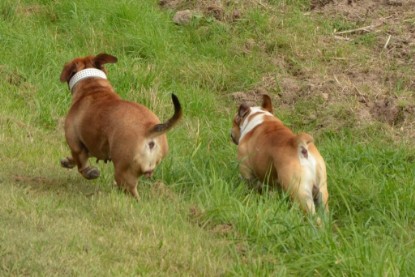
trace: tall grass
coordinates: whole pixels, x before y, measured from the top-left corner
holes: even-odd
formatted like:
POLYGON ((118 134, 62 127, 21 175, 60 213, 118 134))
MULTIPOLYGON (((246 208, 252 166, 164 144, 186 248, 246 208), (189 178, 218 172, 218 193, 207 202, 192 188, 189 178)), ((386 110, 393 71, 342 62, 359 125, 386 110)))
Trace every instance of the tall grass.
MULTIPOLYGON (((280 76, 298 70, 324 70, 325 58, 317 54, 318 38, 324 36, 335 23, 318 17, 303 16, 305 1, 268 1, 276 7, 282 7, 280 12, 251 8, 239 22, 227 24, 204 18, 197 18, 189 26, 177 26, 172 23, 172 11, 159 9, 155 1, 17 1, 5 0, 0 3, 0 94, 2 106, 0 110, 0 257, 0 275, 63 276, 187 275, 196 276, 236 275, 249 276, 320 276, 410 276, 415 270, 415 191, 414 148, 381 131, 383 126, 370 125, 360 128, 352 123, 340 131, 320 129, 314 137, 328 167, 330 215, 324 219, 324 227, 317 227, 312 219, 305 218, 283 193, 272 189, 263 194, 251 191, 239 177, 236 150, 229 137, 231 119, 238 104, 229 97, 230 92, 254 90, 265 74, 280 76), (71 101, 66 84, 59 83, 59 75, 64 63, 75 57, 105 52, 118 56, 119 63, 107 66, 110 81, 123 98, 145 104, 163 119, 172 115, 170 92, 176 93, 183 104, 185 116, 180 125, 168 134, 170 153, 158 168, 154 180, 140 179, 138 189, 143 199, 137 203, 114 188, 112 165, 98 164, 103 176, 93 181, 86 181, 75 171, 60 169, 59 159, 67 154, 61 123, 71 101), (276 56, 288 60, 290 68, 274 64, 276 56), (246 42, 251 39, 256 42, 246 50, 246 42)), ((304 124, 302 115, 321 106, 304 102, 297 104, 293 110, 277 110, 278 116, 295 130, 313 131, 318 123, 304 124)), ((359 62, 370 49, 347 46, 340 48, 327 46, 325 57, 354 55, 359 62)), ((344 115, 327 106, 327 113, 335 117, 344 115)))

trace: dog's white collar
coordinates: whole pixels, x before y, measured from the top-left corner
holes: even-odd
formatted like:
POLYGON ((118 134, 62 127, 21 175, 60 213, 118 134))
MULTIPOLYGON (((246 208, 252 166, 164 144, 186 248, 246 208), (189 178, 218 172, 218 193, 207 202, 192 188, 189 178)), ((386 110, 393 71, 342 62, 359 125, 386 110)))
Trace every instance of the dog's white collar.
POLYGON ((246 134, 247 134, 264 121, 264 116, 268 115, 273 116, 270 112, 262 110, 260 107, 252 107, 251 106, 249 115, 247 115, 246 119, 242 125, 240 129, 240 134, 239 143, 240 143, 246 134), (251 115, 252 115, 255 114, 250 120, 248 120, 251 115))
POLYGON ((70 79, 69 84, 69 88, 72 92, 73 87, 80 81, 84 79, 94 77, 98 78, 107 79, 107 77, 105 73, 101 70, 94 68, 86 68, 88 69, 84 69, 78 72, 70 79))

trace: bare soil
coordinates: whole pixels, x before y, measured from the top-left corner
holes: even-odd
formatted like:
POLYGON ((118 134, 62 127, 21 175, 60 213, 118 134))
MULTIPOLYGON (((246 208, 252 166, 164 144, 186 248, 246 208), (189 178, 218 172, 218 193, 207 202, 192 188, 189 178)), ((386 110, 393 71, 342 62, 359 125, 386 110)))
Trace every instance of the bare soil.
POLYGON ((374 45, 369 50, 367 54, 369 58, 370 64, 358 64, 346 63, 340 67, 335 63, 327 65, 332 75, 320 76, 312 76, 322 85, 315 87, 318 91, 329 94, 328 103, 340 103, 352 102, 353 111, 359 124, 376 121, 386 124, 391 127, 390 131, 398 130, 399 135, 415 138, 415 80, 414 76, 415 62, 415 0, 370 0, 360 1, 343 0, 341 1, 331 1, 314 5, 311 13, 330 18, 339 18, 349 23, 353 23, 357 27, 347 30, 334 30, 333 39, 338 43, 353 43, 366 34, 371 34, 375 40, 374 45))
MULTIPOLYGON (((284 69, 276 80, 273 73, 265 75, 259 84, 249 91, 240 91, 229 94, 236 103, 259 104, 263 92, 274 96, 274 102, 280 110, 295 111, 298 101, 309 101, 317 105, 317 112, 304 115, 304 123, 318 118, 321 123, 321 128, 340 128, 344 125, 363 126, 374 123, 382 124, 391 135, 412 140, 415 136, 415 0, 312 0, 310 7, 304 9, 304 15, 345 23, 339 29, 333 28, 333 34, 321 35, 319 45, 321 52, 343 47, 348 44, 355 45, 358 52, 354 57, 330 58, 322 61, 322 70, 318 71, 301 68, 278 56, 272 58, 276 66, 284 69), (330 107, 342 107, 347 110, 347 116, 340 116, 330 111, 330 107), (364 42, 369 36, 370 42, 364 42), (363 59, 357 55, 364 55, 363 59)), ((266 0, 231 1, 210 0, 206 1, 160 0, 160 6, 175 10, 190 9, 229 24, 245 15, 246 9, 255 8, 268 10, 273 8, 266 0)), ((247 41, 242 51, 249 52, 256 41, 247 41)))

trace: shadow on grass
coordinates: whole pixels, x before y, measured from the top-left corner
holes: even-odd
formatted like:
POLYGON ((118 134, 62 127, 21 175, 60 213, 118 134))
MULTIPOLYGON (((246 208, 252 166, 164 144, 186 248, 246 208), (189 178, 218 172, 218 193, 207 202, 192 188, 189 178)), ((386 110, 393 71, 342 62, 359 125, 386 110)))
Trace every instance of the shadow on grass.
POLYGON ((17 187, 28 189, 33 192, 42 193, 49 193, 61 196, 66 195, 70 195, 74 196, 80 194, 86 197, 99 196, 102 192, 106 192, 110 190, 110 186, 101 183, 107 183, 98 179, 90 181, 86 180, 74 173, 69 173, 66 177, 61 174, 55 177, 44 175, 16 174, 12 174, 4 179, 17 187))

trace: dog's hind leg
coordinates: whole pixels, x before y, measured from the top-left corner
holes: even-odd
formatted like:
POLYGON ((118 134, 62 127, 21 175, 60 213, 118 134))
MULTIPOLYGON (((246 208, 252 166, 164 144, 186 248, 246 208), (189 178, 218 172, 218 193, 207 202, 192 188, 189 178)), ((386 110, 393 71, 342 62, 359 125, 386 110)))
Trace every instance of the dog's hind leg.
MULTIPOLYGON (((99 173, 98 169, 97 169, 93 167, 87 167, 79 171, 86 179, 95 179, 95 178, 99 177, 100 173, 99 173)), ((77 165, 75 161, 72 157, 66 157, 60 161, 62 167, 66 168, 71 169, 77 165)))
POLYGON ((319 183, 319 187, 315 186, 313 188, 313 196, 315 201, 318 206, 324 208, 324 210, 327 214, 329 212, 328 199, 329 196, 327 188, 327 181, 325 180, 319 183))
POLYGON ((76 166, 76 163, 72 157, 68 157, 61 159, 61 161, 60 162, 62 167, 66 168, 71 169, 76 166))
POLYGON ((317 203, 319 207, 325 208, 324 209, 324 210, 327 214, 329 211, 328 201, 329 195, 327 185, 327 176, 325 164, 323 159, 318 152, 317 154, 315 154, 317 161, 317 174, 316 183, 314 184, 313 191, 313 196, 317 203))
POLYGON ((263 193, 264 186, 263 182, 260 181, 254 178, 250 178, 252 179, 246 179, 247 185, 248 183, 248 188, 253 190, 261 194, 263 193))
POLYGON ((100 173, 98 169, 94 167, 88 166, 88 156, 89 158, 87 151, 83 149, 79 151, 71 151, 72 153, 72 159, 76 164, 78 168, 78 170, 84 178, 88 179, 89 180, 99 177, 100 173))
POLYGON ((282 183, 284 189, 285 187, 293 202, 297 203, 302 211, 306 214, 311 215, 315 214, 315 206, 313 196, 313 188, 310 184, 309 180, 305 179, 304 176, 300 176, 296 175, 292 177, 288 175, 282 174, 280 176, 282 183))
POLYGON ((299 204, 301 209, 307 214, 311 214, 309 215, 315 214, 315 206, 312 192, 312 188, 305 183, 304 182, 300 184, 299 184, 298 188, 291 194, 293 199, 299 204))
POLYGON ((115 179, 117 184, 119 188, 124 189, 122 190, 127 191, 134 197, 138 200, 140 199, 137 189, 137 173, 136 175, 129 167, 125 168, 119 166, 115 166, 115 179))

